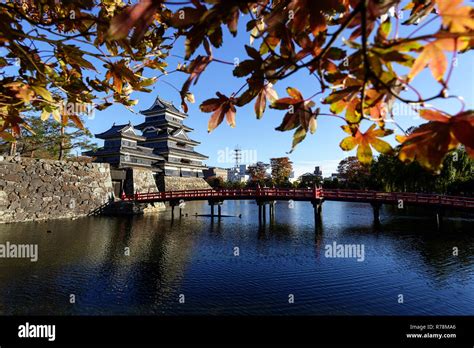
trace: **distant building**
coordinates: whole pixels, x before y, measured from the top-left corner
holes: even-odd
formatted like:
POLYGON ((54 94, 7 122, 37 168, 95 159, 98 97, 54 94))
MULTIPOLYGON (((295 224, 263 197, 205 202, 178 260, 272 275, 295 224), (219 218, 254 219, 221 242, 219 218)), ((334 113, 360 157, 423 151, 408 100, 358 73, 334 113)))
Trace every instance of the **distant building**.
POLYGON ((230 170, 226 168, 214 167, 209 167, 203 171, 205 180, 206 179, 211 178, 217 178, 219 177, 223 179, 221 180, 228 181, 229 179, 228 174, 228 170, 230 170))
POLYGON ((319 166, 315 166, 314 175, 322 179, 323 175, 323 173, 319 166))
POLYGON ((231 168, 228 169, 228 180, 234 182, 244 182, 248 181, 249 177, 247 170, 247 165, 243 164, 241 164, 237 167, 231 168))

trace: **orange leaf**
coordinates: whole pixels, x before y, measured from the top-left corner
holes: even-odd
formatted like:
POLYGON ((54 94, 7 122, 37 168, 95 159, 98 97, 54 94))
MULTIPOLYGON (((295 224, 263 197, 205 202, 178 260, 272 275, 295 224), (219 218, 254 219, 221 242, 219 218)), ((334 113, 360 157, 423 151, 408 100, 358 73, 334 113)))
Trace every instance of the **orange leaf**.
POLYGON ((443 79, 445 73, 448 65, 447 59, 443 51, 447 51, 462 50, 466 48, 468 43, 466 40, 462 40, 458 38, 441 38, 431 42, 427 45, 416 59, 407 77, 411 80, 417 75, 428 65, 435 79, 439 81, 443 79))
POLYGON ((235 121, 236 110, 234 106, 231 103, 227 110, 226 114, 226 118, 229 125, 233 128, 234 128, 236 124, 235 121))
POLYGON ((303 100, 303 96, 301 94, 298 89, 290 87, 287 88, 287 93, 293 98, 301 101, 303 100))
POLYGON ((232 97, 230 98, 218 92, 217 93, 218 98, 214 98, 204 101, 200 106, 201 111, 206 112, 214 112, 211 117, 208 124, 208 132, 210 132, 222 123, 225 115, 228 123, 231 127, 235 127, 235 117, 236 111, 235 106, 236 100, 232 97))
POLYGON ((73 121, 73 122, 76 126, 78 128, 83 130, 84 128, 84 126, 80 118, 76 115, 72 115, 68 117, 73 121))
POLYGON ((208 125, 208 132, 210 132, 219 126, 222 122, 224 118, 225 112, 223 109, 223 106, 219 106, 221 107, 218 107, 209 120, 208 125))
POLYGON ((467 111, 454 116, 450 116, 443 113, 431 110, 423 110, 419 112, 424 118, 430 120, 430 122, 423 124, 406 137, 399 140, 403 141, 399 156, 402 161, 409 162, 416 160, 425 168, 432 171, 438 172, 442 166, 443 160, 447 153, 457 147, 460 143, 464 144, 468 153, 472 156, 474 155, 474 110, 467 111))
POLYGON ((463 4, 463 0, 435 0, 437 5, 438 5, 439 13, 442 18, 442 24, 448 27, 450 32, 457 33, 462 33, 470 30, 474 30, 474 19, 472 15, 472 8, 468 6, 459 6, 463 4))

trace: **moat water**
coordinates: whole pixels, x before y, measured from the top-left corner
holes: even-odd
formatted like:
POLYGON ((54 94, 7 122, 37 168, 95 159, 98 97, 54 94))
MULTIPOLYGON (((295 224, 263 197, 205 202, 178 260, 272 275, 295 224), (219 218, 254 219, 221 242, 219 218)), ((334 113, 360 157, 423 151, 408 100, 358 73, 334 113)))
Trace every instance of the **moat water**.
POLYGON ((216 220, 194 214, 209 214, 207 203, 187 203, 182 216, 172 221, 169 210, 153 216, 129 217, 95 217, 34 223, 0 225, 0 243, 38 244, 38 262, 32 262, 28 259, 0 259, 0 315, 130 315, 357 315, 474 315, 474 218, 457 214, 447 214, 442 231, 437 231, 434 216, 427 211, 413 210, 401 211, 385 206, 381 212, 381 226, 374 226, 370 204, 327 202, 323 205, 322 220, 315 230, 312 205, 306 202, 297 202, 292 210, 285 201, 277 204, 274 221, 267 221, 265 228, 259 228, 257 207, 253 201, 237 201, 224 203, 222 213, 235 216, 216 220), (364 258, 327 257, 327 245, 363 245, 364 258), (72 294, 76 303, 71 303, 72 294))

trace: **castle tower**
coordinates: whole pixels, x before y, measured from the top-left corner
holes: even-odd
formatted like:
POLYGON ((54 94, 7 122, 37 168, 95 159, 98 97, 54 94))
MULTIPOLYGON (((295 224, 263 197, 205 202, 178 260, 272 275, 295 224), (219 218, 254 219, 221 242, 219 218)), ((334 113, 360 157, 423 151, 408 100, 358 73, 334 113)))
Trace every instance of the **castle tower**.
POLYGON ((94 135, 95 137, 104 140, 104 146, 94 151, 89 151, 84 153, 85 155, 95 157, 96 162, 109 163, 113 168, 118 169, 128 168, 132 167, 143 168, 152 170, 156 173, 160 173, 161 169, 156 165, 164 160, 161 156, 154 154, 152 149, 138 145, 146 139, 137 133, 134 127, 129 123, 121 125, 114 125, 108 130, 102 133, 94 135))
POLYGON ((144 138, 146 139, 138 143, 142 146, 148 147, 153 149, 153 153, 162 157, 164 159, 159 164, 164 176, 203 178, 203 170, 208 168, 201 162, 209 157, 195 151, 194 147, 200 144, 199 142, 191 139, 188 134, 193 129, 183 124, 187 116, 176 108, 172 103, 157 97, 153 105, 148 109, 140 112, 145 116, 145 121, 134 128, 141 130, 144 138))

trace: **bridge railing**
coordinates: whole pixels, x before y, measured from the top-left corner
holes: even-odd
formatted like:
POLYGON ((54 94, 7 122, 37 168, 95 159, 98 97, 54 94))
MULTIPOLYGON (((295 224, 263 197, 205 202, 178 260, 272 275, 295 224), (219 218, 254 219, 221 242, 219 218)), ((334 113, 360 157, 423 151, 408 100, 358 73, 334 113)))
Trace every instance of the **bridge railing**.
POLYGON ((436 194, 418 193, 383 192, 377 191, 340 190, 341 189, 329 190, 323 189, 321 194, 323 198, 331 199, 363 200, 393 202, 397 202, 402 201, 407 203, 432 204, 447 205, 463 207, 474 207, 474 197, 460 196, 452 196, 436 194))
POLYGON ((376 201, 389 203, 396 203, 401 201, 408 203, 449 205, 450 206, 474 208, 474 197, 440 195, 436 194, 414 193, 388 192, 352 190, 348 189, 323 189, 319 188, 307 189, 281 188, 247 188, 243 189, 221 189, 187 190, 144 193, 136 193, 132 195, 122 195, 122 200, 127 201, 167 201, 185 199, 208 199, 243 198, 256 199, 260 198, 273 199, 298 199, 302 200, 323 199, 331 199, 353 201, 376 201))
POLYGON ((137 193, 130 195, 123 194, 121 198, 126 201, 137 200, 166 200, 192 198, 209 198, 244 197, 254 197, 283 198, 288 197, 289 199, 294 198, 317 198, 321 197, 321 189, 314 190, 312 189, 300 189, 278 188, 247 188, 245 189, 216 189, 194 190, 185 190, 143 193, 137 193))

